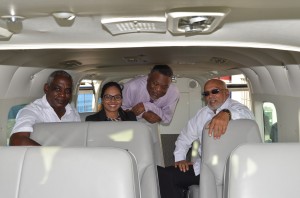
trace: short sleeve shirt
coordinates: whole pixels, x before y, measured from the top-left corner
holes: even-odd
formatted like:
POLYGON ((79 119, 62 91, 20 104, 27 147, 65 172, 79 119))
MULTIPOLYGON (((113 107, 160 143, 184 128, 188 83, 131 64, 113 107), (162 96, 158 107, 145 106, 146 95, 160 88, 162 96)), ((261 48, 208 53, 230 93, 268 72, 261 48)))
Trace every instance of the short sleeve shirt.
POLYGON ((37 123, 52 122, 81 122, 80 117, 76 109, 69 104, 64 108, 66 108, 66 112, 60 119, 57 115, 53 108, 51 107, 46 98, 46 94, 41 98, 36 100, 19 111, 16 118, 16 122, 12 131, 12 135, 13 133, 22 132, 32 132, 33 130, 33 125, 37 123))

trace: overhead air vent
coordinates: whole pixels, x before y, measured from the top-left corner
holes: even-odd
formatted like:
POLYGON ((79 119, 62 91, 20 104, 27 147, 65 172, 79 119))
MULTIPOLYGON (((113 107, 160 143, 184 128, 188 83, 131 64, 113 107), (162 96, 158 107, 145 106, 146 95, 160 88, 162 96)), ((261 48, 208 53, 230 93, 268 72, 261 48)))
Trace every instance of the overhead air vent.
POLYGON ((224 58, 218 57, 212 57, 210 60, 210 62, 221 65, 222 64, 226 64, 230 61, 224 58))
POLYGON ((130 56, 124 57, 124 59, 127 63, 136 64, 144 64, 148 62, 147 57, 144 55, 140 55, 136 56, 130 56))
POLYGON ((231 11, 227 8, 213 7, 207 7, 205 8, 194 8, 176 9, 172 10, 167 14, 168 18, 168 29, 171 33, 175 34, 198 33, 203 33, 207 34, 212 32, 219 26, 224 17, 231 11))
POLYGON ((62 66, 64 66, 64 69, 72 69, 82 66, 82 63, 76 60, 66 60, 68 61, 64 61, 59 64, 62 66))
POLYGON ((164 17, 145 17, 141 18, 114 18, 102 19, 101 22, 104 27, 113 35, 114 35, 129 33, 147 32, 152 33, 162 33, 166 32, 166 18, 164 17))

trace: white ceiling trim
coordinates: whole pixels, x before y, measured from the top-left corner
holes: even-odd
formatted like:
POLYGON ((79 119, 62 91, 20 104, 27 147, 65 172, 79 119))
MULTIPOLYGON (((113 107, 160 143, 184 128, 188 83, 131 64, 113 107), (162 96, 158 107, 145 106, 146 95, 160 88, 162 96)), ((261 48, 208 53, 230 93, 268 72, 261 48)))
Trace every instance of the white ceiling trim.
POLYGON ((197 42, 193 41, 181 42, 176 42, 176 45, 174 45, 174 40, 169 42, 142 42, 144 43, 136 42, 138 43, 127 42, 120 43, 90 44, 75 43, 69 44, 54 43, 32 44, 7 44, 1 43, 0 50, 26 49, 85 49, 99 49, 122 48, 128 48, 133 47, 131 48, 146 47, 182 47, 188 46, 201 47, 237 47, 248 48, 269 49, 284 50, 291 51, 300 52, 300 47, 291 46, 287 45, 275 44, 262 43, 244 42, 238 42, 206 41, 201 41, 197 42))

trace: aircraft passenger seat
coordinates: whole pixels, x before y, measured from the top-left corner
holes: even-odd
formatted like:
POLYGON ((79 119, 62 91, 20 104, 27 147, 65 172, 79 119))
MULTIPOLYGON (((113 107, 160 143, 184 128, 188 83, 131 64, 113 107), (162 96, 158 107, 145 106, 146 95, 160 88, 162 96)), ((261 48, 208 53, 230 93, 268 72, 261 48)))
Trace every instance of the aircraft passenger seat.
POLYGON ((156 165, 154 158, 154 151, 151 133, 149 127, 140 122, 123 121, 121 122, 77 122, 69 123, 71 122, 61 123, 41 123, 34 125, 33 132, 31 138, 44 146, 84 147, 116 147, 128 150, 130 152, 136 157, 142 198, 159 198, 160 196, 156 165))
POLYGON ((158 125, 158 123, 150 123, 144 119, 142 118, 140 119, 138 119, 138 121, 143 123, 148 126, 151 132, 151 135, 153 140, 154 154, 154 158, 156 165, 164 167, 165 166, 163 153, 161 139, 159 130, 158 125))
POLYGON ((140 193, 136 161, 130 153, 122 149, 114 148, 73 148, 51 147, 18 147, 0 147, 0 187, 1 197, 6 198, 82 198, 140 198, 140 193))
POLYGON ((195 185, 191 186, 188 193, 189 198, 222 198, 223 182, 223 178, 226 162, 230 154, 238 145, 246 143, 257 143, 262 142, 261 137, 257 123, 253 120, 245 119, 240 119, 238 120, 232 120, 230 121, 225 134, 221 136, 221 138, 217 140, 212 137, 208 136, 208 129, 203 129, 202 144, 201 142, 202 150, 201 166, 200 179, 200 186, 195 185))
POLYGON ((300 143, 272 143, 270 144, 250 144, 242 145, 235 149, 231 154, 226 167, 226 172, 224 194, 224 198, 282 198, 284 197, 289 198, 299 198, 300 194, 300 190, 299 186, 300 182, 300 174, 299 170, 300 164, 300 143))
POLYGON ((87 116, 95 114, 97 112, 81 112, 83 113, 79 113, 81 121, 81 122, 85 122, 85 120, 87 116))

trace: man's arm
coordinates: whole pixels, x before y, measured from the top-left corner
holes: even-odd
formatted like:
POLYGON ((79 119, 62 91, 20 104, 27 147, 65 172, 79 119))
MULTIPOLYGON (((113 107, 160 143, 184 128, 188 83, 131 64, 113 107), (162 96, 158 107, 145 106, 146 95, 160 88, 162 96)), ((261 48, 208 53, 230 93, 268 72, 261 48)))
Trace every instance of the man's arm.
POLYGON ((230 104, 224 112, 224 109, 219 112, 216 116, 214 116, 208 126, 209 130, 209 135, 212 136, 212 133, 215 139, 219 139, 221 135, 223 135, 226 131, 228 124, 231 119, 233 120, 240 119, 250 119, 254 120, 255 118, 253 114, 248 107, 236 101, 230 104))
POLYGON ((26 106, 18 112, 16 119, 16 122, 12 131, 9 144, 11 146, 37 146, 41 145, 31 139, 30 140, 30 135, 33 130, 33 125, 37 122, 38 116, 42 116, 37 113, 30 107, 26 106))
POLYGON ((161 122, 161 118, 156 114, 151 111, 147 111, 149 112, 144 112, 142 116, 142 118, 143 118, 150 123, 154 124, 153 123, 161 122))
POLYGON ((155 113, 151 111, 149 111, 145 112, 144 104, 142 103, 138 103, 138 104, 133 107, 132 107, 131 111, 136 115, 134 116, 140 116, 150 123, 156 123, 161 121, 161 118, 155 113))
POLYGON ((193 142, 198 139, 202 136, 202 130, 199 131, 199 129, 203 128, 204 124, 203 120, 198 118, 201 114, 199 111, 193 118, 189 120, 185 128, 183 128, 175 143, 175 149, 174 153, 175 161, 175 167, 177 167, 182 171, 184 172, 188 170, 188 166, 192 164, 191 162, 186 161, 186 155, 193 142))
POLYGON ((175 168, 177 168, 178 167, 180 171, 185 172, 189 170, 189 165, 193 165, 193 163, 191 162, 189 162, 185 160, 180 160, 182 161, 175 162, 175 168))
POLYGON ((136 115, 134 116, 138 116, 145 112, 144 104, 141 102, 137 104, 131 108, 131 111, 136 115))
POLYGON ((228 113, 224 111, 220 111, 216 116, 214 116, 208 125, 209 131, 209 136, 212 136, 212 133, 215 139, 220 139, 220 136, 224 134, 225 133, 229 122, 231 118, 231 113, 228 113))
POLYGON ((161 121, 166 124, 170 123, 173 117, 176 107, 177 103, 179 99, 179 92, 177 88, 175 87, 174 86, 170 92, 167 96, 163 96, 165 97, 164 100, 162 107, 159 107, 154 104, 155 103, 148 102, 144 102, 144 107, 146 112, 150 111, 154 113, 161 118, 161 121))
POLYGON ((122 109, 127 110, 127 109, 131 109, 135 103, 139 101, 136 101, 136 96, 139 92, 139 90, 135 82, 134 83, 135 79, 132 80, 124 84, 124 86, 122 92, 123 99, 122 100, 122 109))
POLYGON ((9 145, 12 146, 40 146, 40 144, 31 139, 30 138, 30 134, 32 133, 28 132, 19 132, 15 133, 11 135, 9 145))

